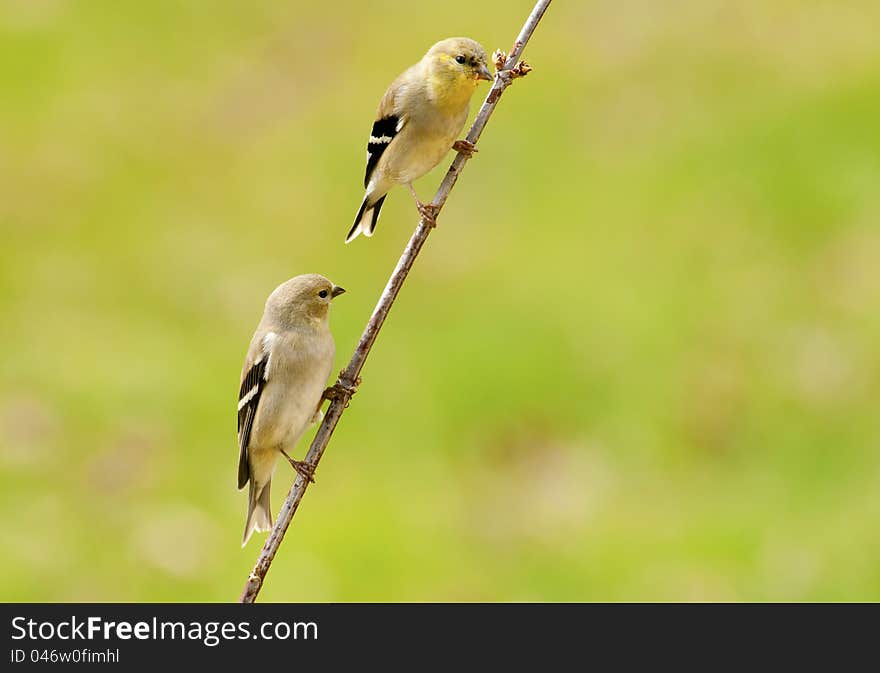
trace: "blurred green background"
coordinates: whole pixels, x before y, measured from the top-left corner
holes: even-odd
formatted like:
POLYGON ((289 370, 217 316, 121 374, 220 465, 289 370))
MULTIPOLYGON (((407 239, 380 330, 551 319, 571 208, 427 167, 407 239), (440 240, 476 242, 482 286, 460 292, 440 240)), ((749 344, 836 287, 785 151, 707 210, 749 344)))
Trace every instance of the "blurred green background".
MULTIPOLYGON (((400 297, 364 370, 362 386, 336 433, 260 595, 266 601, 725 600, 880 600, 880 40, 880 5, 874 0, 602 1, 554 2, 525 54, 536 70, 506 93, 400 297)), ((491 49, 508 48, 532 5, 526 2, 360 3, 6 0, 0 18, 0 316, 0 516, 2 600, 235 601, 264 539, 239 549, 247 498, 236 490, 235 406, 242 358, 269 291, 294 274, 319 271, 350 290, 332 311, 340 367, 345 363, 417 218, 405 188, 391 193, 374 239, 341 244, 361 200, 365 142, 379 97, 391 79, 443 36, 467 34, 491 49)), ((293 474, 280 463, 272 492, 276 514, 293 474)), ((447 162, 416 185, 429 198, 447 162)))

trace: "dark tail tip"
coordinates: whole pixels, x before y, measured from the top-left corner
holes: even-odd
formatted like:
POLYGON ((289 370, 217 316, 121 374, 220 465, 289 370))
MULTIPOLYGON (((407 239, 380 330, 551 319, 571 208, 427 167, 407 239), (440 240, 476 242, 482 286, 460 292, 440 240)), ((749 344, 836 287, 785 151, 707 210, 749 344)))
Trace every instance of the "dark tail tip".
POLYGON ((383 195, 375 204, 372 209, 372 217, 370 222, 369 227, 364 233, 368 237, 373 235, 377 222, 381 208, 387 195, 383 195))
POLYGON ((363 230, 362 221, 367 210, 367 197, 365 197, 361 204, 354 221, 354 223, 347 235, 345 241, 346 244, 350 242, 360 234, 363 230))

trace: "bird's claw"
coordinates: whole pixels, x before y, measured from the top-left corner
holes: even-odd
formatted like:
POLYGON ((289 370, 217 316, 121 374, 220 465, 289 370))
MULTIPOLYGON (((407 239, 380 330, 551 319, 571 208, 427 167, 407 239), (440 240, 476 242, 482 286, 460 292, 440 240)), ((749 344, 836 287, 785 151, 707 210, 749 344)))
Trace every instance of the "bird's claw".
POLYGON ((475 144, 465 139, 466 140, 459 140, 454 143, 452 147, 453 150, 460 153, 470 159, 478 150, 475 144))
POLYGON ((292 458, 285 452, 282 452, 294 470, 308 482, 311 483, 315 483, 314 474, 315 470, 315 466, 305 461, 299 461, 292 458))
POLYGON ((344 384, 339 379, 334 385, 327 388, 323 391, 322 398, 331 401, 335 401, 340 400, 344 401, 346 407, 348 406, 350 399, 357 391, 357 389, 361 383, 361 378, 359 375, 352 386, 348 386, 344 384))
POLYGON ((436 219, 437 215, 439 212, 439 207, 433 204, 425 204, 417 201, 417 207, 421 217, 426 224, 432 228, 437 226, 436 219))

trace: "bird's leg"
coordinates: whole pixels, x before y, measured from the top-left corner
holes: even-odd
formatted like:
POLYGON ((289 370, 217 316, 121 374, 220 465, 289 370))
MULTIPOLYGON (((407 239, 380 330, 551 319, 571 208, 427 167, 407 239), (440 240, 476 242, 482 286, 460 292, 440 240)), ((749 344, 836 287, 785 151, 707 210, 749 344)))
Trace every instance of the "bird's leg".
POLYGON ((282 447, 281 451, 290 464, 297 473, 309 482, 315 483, 314 474, 315 467, 306 461, 299 461, 291 458, 282 447))
POLYGON ((411 183, 406 183, 416 203, 420 215, 430 227, 436 227, 436 217, 439 211, 438 207, 432 204, 425 204, 420 201, 411 183))
POLYGON ((470 159, 478 150, 475 144, 465 139, 466 140, 459 140, 454 143, 452 147, 453 150, 460 153, 470 159))

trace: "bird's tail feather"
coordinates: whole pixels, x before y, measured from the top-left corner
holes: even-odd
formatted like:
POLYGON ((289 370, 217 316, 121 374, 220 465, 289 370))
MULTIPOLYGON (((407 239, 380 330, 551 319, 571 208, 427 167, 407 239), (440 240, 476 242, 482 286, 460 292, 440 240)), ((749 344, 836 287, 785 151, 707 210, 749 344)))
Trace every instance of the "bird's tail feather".
POLYGON ((381 208, 385 199, 386 195, 382 195, 372 206, 368 206, 368 197, 365 197, 356 216, 355 221, 344 242, 348 243, 362 233, 368 237, 372 236, 375 229, 381 208))
POLYGON ((258 494, 253 476, 251 476, 249 485, 248 508, 246 523, 242 540, 242 547, 246 545, 254 531, 263 532, 271 530, 273 524, 270 506, 270 492, 271 480, 267 482, 258 494))

